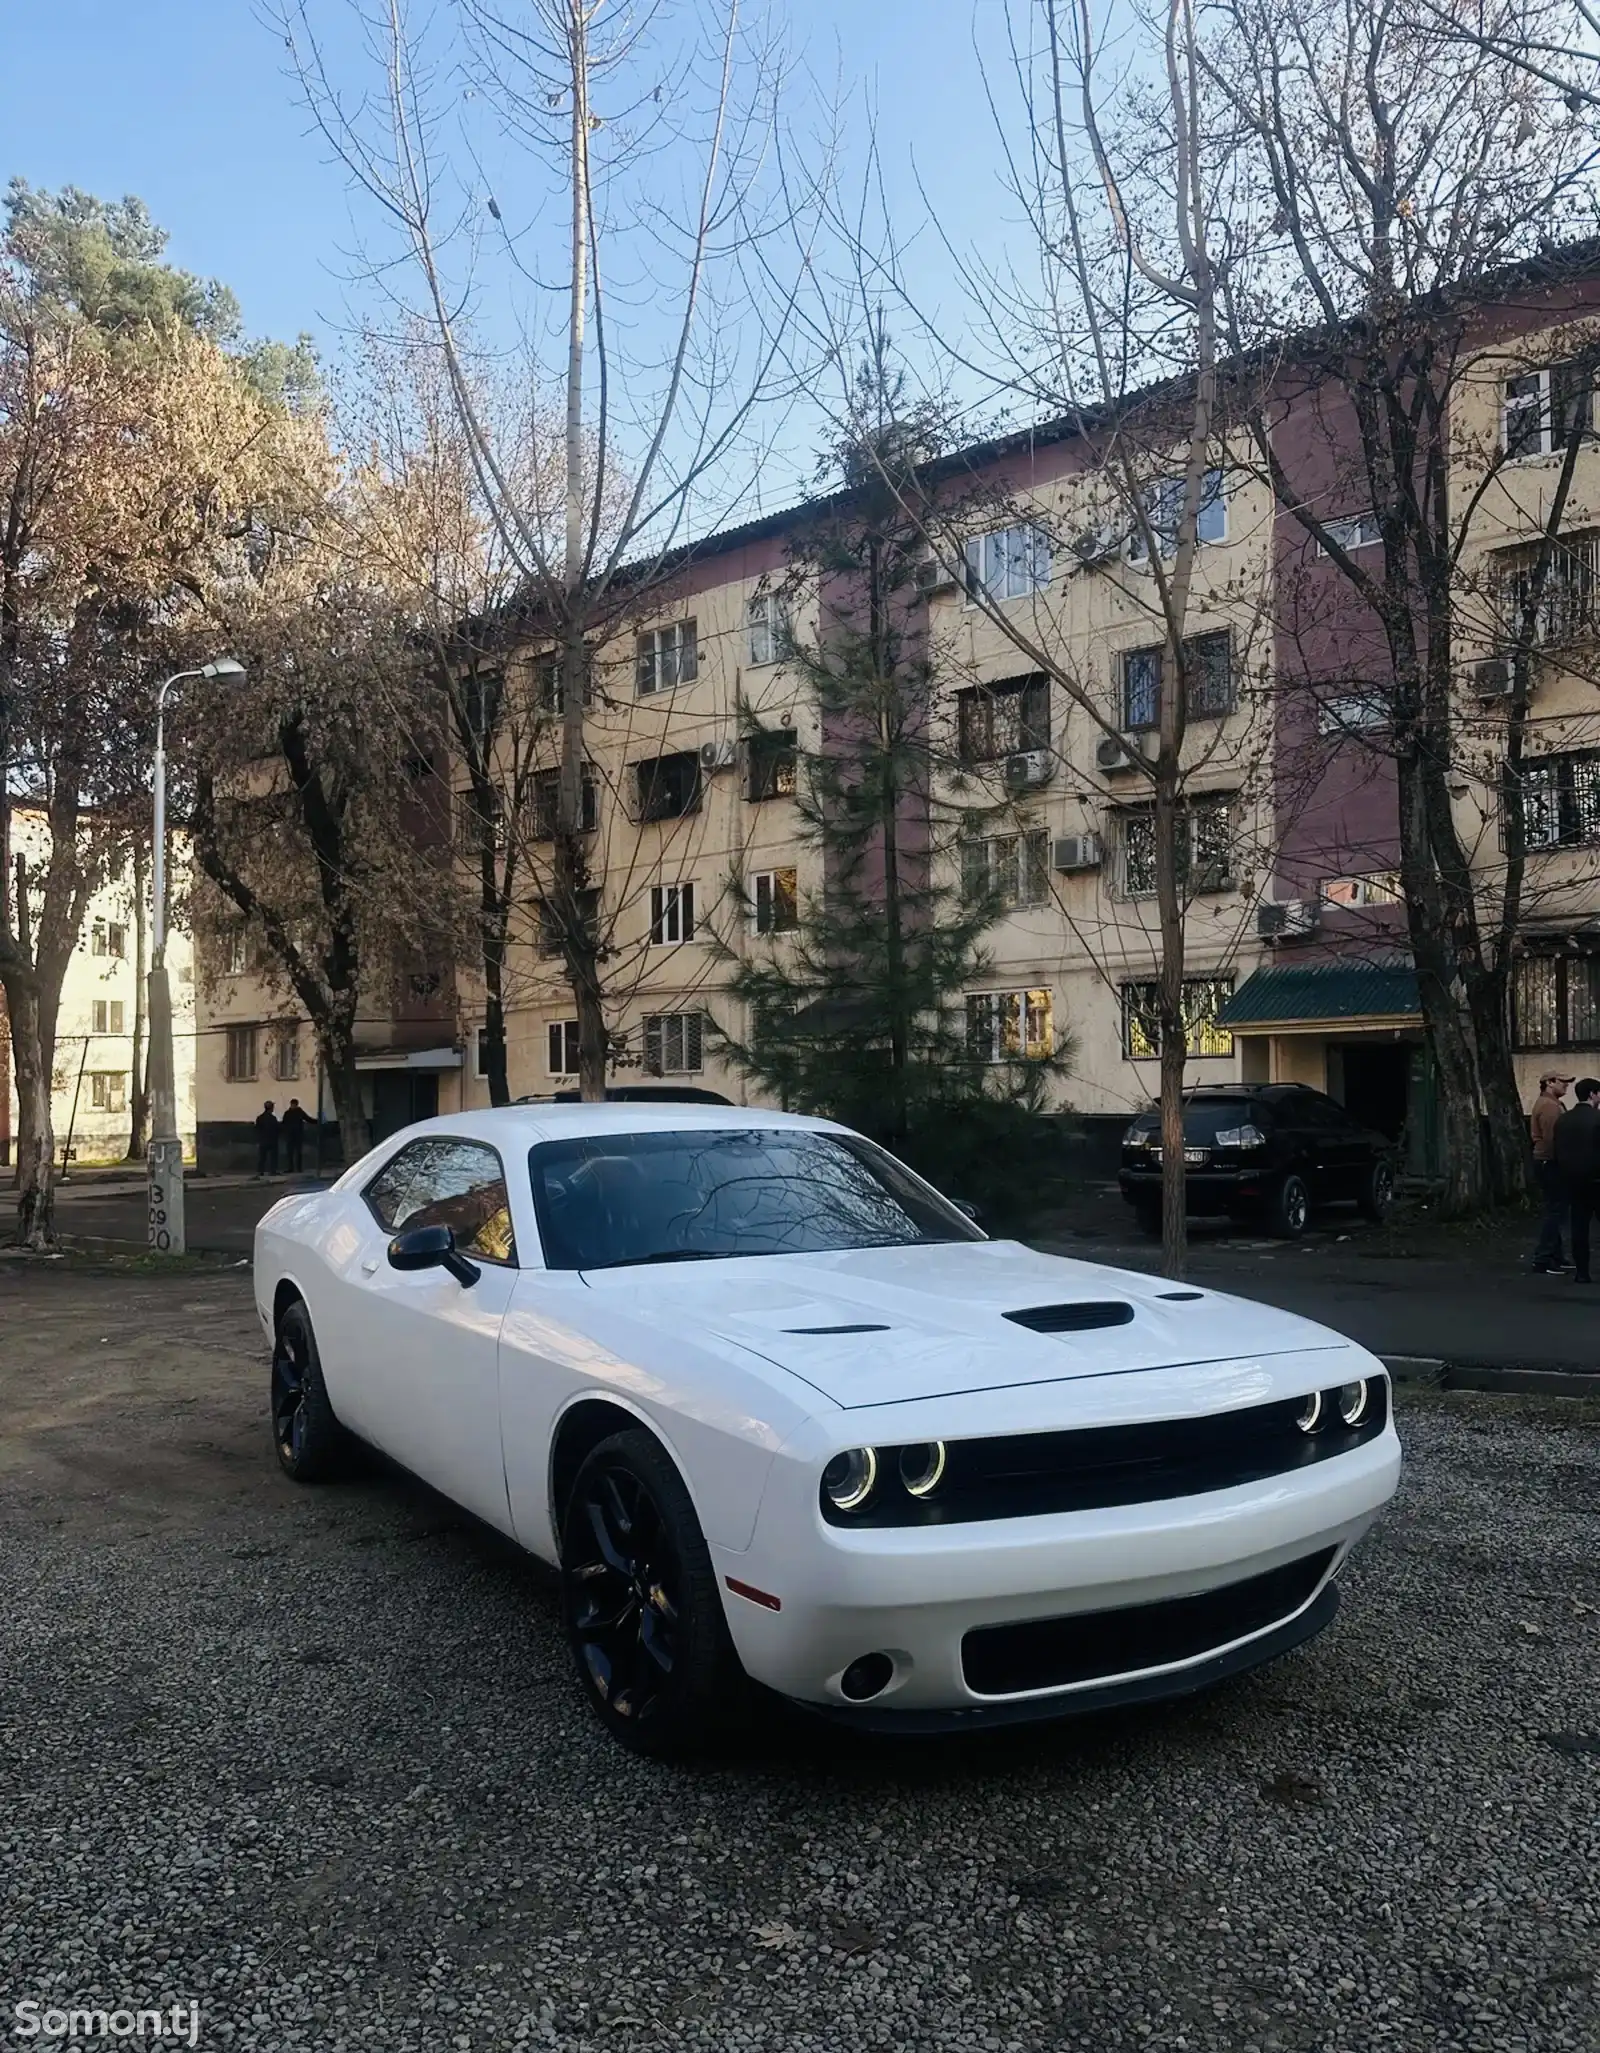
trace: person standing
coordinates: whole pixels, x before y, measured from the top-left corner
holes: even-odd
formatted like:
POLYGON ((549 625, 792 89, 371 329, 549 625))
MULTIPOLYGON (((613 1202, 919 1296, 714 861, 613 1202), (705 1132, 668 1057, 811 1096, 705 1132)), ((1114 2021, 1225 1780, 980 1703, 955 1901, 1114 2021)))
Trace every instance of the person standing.
POLYGON ((1600 1107, 1595 1101, 1600 1095, 1600 1079, 1585 1077, 1575 1084, 1575 1107, 1561 1113, 1555 1125, 1552 1143, 1554 1159, 1570 1204, 1572 1254, 1575 1268, 1574 1282, 1590 1284, 1590 1226, 1596 1210, 1600 1205, 1600 1107))
POLYGON ((290 1174, 302 1173, 304 1137, 308 1116, 296 1098, 292 1098, 280 1121, 285 1153, 285 1167, 290 1174))
POLYGON ((1547 1072, 1539 1079, 1539 1092, 1529 1116, 1535 1177, 1542 1201, 1542 1215, 1531 1265, 1536 1274, 1562 1271, 1567 1266, 1563 1254, 1563 1223, 1568 1211, 1568 1194, 1555 1160, 1553 1144, 1556 1126, 1563 1113, 1566 1092, 1574 1079, 1556 1072, 1547 1072))
POLYGON ((274 1101, 266 1101, 262 1112, 254 1122, 257 1145, 257 1179, 277 1174, 280 1123, 274 1112, 274 1101))

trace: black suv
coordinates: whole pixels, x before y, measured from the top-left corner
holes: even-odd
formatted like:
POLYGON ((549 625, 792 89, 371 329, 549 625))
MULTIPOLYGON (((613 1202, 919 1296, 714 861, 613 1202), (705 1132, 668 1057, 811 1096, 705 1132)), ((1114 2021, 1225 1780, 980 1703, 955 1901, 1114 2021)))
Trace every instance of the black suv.
MULTIPOLYGON (((1187 1101, 1183 1126, 1188 1211, 1260 1218, 1273 1233, 1292 1239, 1304 1233, 1314 1206, 1331 1201, 1354 1202, 1369 1219, 1382 1219, 1394 1195, 1393 1145, 1384 1135, 1359 1124, 1334 1100, 1306 1085, 1222 1085, 1196 1091, 1187 1101)), ((1153 1111, 1135 1119, 1123 1136, 1119 1185, 1147 1233, 1160 1233, 1161 1151, 1159 1114, 1153 1111)))

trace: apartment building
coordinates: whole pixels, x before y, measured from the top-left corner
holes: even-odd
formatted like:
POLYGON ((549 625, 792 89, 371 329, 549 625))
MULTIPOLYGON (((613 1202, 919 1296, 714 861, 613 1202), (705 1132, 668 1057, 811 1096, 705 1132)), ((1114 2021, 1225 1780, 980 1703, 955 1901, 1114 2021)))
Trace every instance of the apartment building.
MULTIPOLYGON (((140 917, 130 865, 100 884, 93 892, 63 980, 52 1071, 52 1120, 58 1154, 85 1164, 122 1160, 127 1152, 136 1067, 147 1058, 139 990, 138 933, 140 917)), ((187 1149, 193 1149, 195 1133, 195 994, 193 957, 188 935, 176 929, 168 934, 167 955, 173 1002, 178 1127, 187 1149)), ((9 815, 11 847, 37 875, 49 857, 49 826, 41 810, 17 806, 9 815)), ((0 1161, 9 1162, 17 1124, 15 1081, 6 1043, 5 1090, 0 1099, 0 1161)), ((5 1005, 0 997, 0 1032, 5 1005)))
MULTIPOLYGON (((1188 1083, 1299 1079, 1409 1143, 1412 1166, 1427 1169, 1432 1089, 1400 894, 1396 780, 1383 735, 1385 654, 1375 623, 1262 482, 1247 452, 1222 450, 1207 484, 1191 604, 1186 779, 1188 1083)), ((953 735, 949 803, 969 802, 982 828, 935 858, 993 886, 1007 903, 965 1003, 968 1045, 981 1060, 1055 1053, 1050 1103, 1099 1126, 1107 1142, 1156 1092, 1154 846, 1148 782, 1128 759, 1154 725, 1159 623, 1150 566, 1073 429, 1062 425, 962 452, 960 471, 1006 503, 1005 525, 973 521, 954 560, 932 557, 920 582, 926 632, 953 735), (1026 650, 1048 649, 1052 678, 1026 650)), ((752 1088, 723 1058, 716 1027, 744 1035, 727 988, 731 959, 772 946, 825 879, 795 802, 799 765, 828 741, 779 631, 785 603, 801 642, 821 631, 817 595, 794 598, 790 547, 815 508, 801 507, 715 535, 686 552, 671 586, 596 659, 587 729, 595 913, 607 932, 606 992, 619 1083, 659 1078, 747 1100, 752 1088)), ((1452 798, 1486 905, 1503 875, 1504 614, 1560 468, 1559 423, 1594 398, 1564 367, 1563 336, 1593 350, 1596 285, 1523 292, 1499 312, 1453 413, 1453 492, 1472 509, 1462 577, 1486 602, 1458 606, 1462 774, 1452 798)), ((1553 1060, 1600 1063, 1600 666, 1584 652, 1600 645, 1600 444, 1584 444, 1567 504, 1528 730, 1530 847, 1513 1010, 1522 1082, 1553 1060)), ((466 970, 375 998, 362 1052, 374 1137, 426 1112, 484 1103, 481 988, 466 970)), ((263 1097, 317 1099, 309 1035, 242 964, 201 1000, 200 1129, 242 1144, 263 1097)), ((534 868, 505 979, 511 1092, 540 1097, 576 1087, 577 1031, 534 868)), ((1351 482, 1349 427, 1324 397, 1286 415, 1278 431, 1286 471, 1356 551, 1377 546, 1376 525, 1351 482)), ((505 656, 554 715, 547 654, 531 644, 505 656)), ((554 825, 555 720, 548 768, 534 795, 533 844, 554 825)), ((1159 550, 1175 488, 1156 476, 1146 504, 1159 550)))

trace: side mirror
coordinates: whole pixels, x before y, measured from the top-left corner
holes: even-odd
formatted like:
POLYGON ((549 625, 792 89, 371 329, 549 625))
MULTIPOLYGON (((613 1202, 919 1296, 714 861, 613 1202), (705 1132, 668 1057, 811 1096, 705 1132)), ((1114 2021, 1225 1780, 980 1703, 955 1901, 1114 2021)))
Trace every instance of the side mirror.
POLYGON ((452 1228, 444 1225, 428 1225, 400 1231, 391 1241, 388 1250, 388 1264, 397 1271, 412 1272, 441 1267, 454 1277, 463 1288, 469 1288, 479 1280, 480 1269, 456 1250, 452 1228))

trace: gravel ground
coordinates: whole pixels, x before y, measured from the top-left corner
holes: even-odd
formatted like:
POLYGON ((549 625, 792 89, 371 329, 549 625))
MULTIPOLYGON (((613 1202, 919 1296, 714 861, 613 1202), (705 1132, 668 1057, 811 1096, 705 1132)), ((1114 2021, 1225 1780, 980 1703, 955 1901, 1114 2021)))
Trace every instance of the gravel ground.
POLYGON ((343 2049, 700 2048, 836 2053, 840 2047, 1370 2053, 1375 2048, 1594 2053, 1600 2042, 1599 1433, 1574 1408, 1432 1398, 1406 1408, 1403 1495, 1348 1577, 1344 1615, 1319 1643, 1190 1706, 954 1744, 868 1744, 776 1717, 737 1758, 686 1771, 631 1760, 592 1726, 568 1682, 549 1578, 418 1487, 385 1474, 313 1493, 281 1483, 268 1462, 259 1341, 237 1276, 167 1283, 53 1274, 0 1287, 0 2038, 12 2044, 13 2004, 200 2004, 202 2047, 343 2049))

